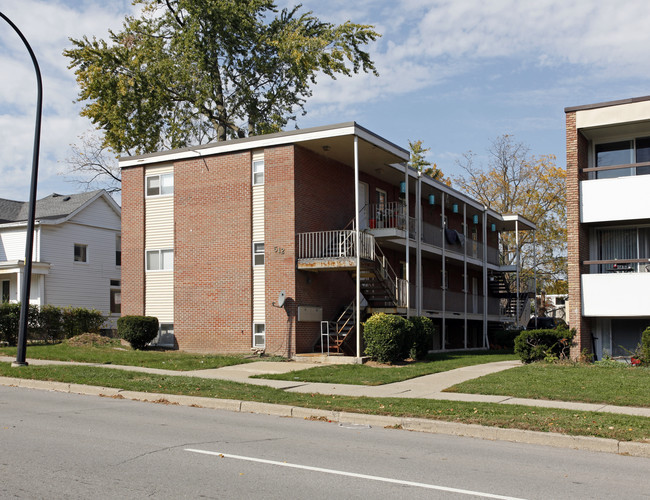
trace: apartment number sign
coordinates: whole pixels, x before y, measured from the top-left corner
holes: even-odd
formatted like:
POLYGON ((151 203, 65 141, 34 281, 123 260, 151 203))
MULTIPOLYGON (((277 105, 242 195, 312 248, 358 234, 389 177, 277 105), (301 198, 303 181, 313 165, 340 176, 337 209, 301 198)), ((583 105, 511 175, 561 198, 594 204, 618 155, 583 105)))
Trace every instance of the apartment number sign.
POLYGON ((285 253, 285 249, 281 247, 275 246, 274 247, 274 253, 282 255, 285 253))

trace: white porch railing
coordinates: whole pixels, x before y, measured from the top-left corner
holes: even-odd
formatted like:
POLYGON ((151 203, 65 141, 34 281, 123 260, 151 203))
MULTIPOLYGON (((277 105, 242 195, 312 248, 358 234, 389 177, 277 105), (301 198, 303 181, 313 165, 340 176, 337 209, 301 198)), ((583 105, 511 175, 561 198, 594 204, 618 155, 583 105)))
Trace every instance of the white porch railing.
MULTIPOLYGON (((298 233, 298 259, 356 258, 355 244, 356 240, 356 232, 352 230, 336 230, 334 231, 329 231, 302 233, 298 233)), ((360 232, 360 257, 364 259, 375 260, 375 242, 374 238, 371 234, 360 232)))

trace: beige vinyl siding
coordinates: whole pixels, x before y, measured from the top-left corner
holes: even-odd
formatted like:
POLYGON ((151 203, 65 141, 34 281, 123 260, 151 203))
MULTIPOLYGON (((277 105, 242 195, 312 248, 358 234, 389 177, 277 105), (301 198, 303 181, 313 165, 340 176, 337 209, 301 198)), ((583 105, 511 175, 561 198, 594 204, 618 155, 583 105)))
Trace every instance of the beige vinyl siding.
MULTIPOLYGON (((173 195, 145 197, 145 250, 174 249, 174 212, 173 195)), ((168 271, 147 271, 145 279, 145 315, 156 316, 161 323, 173 323, 173 270, 168 271)), ((146 168, 145 176, 169 173, 173 173, 173 165, 166 165, 146 168)), ((147 258, 143 254, 142 259, 147 258)))
POLYGON ((173 271, 146 272, 145 314, 157 317, 160 323, 173 323, 173 271))
MULTIPOLYGON (((264 185, 257 185, 252 187, 252 242, 264 243, 264 185)), ((265 323, 265 266, 253 266, 253 323, 265 323)), ((264 150, 258 150, 253 152, 252 161, 264 160, 264 150)), ((251 266, 252 264, 252 244, 251 246, 251 266)))
POLYGON ((264 266, 257 266, 253 268, 253 323, 265 323, 265 270, 264 266))
POLYGON ((264 242, 264 185, 261 186, 254 186, 252 189, 252 212, 253 216, 252 225, 252 240, 256 242, 264 242))

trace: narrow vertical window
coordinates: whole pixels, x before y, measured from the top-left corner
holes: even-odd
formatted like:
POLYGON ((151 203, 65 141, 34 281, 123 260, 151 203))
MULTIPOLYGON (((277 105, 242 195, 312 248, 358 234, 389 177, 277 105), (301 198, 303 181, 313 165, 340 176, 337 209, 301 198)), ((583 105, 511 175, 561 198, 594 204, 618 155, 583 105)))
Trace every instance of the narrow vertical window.
POLYGON ((3 303, 7 303, 9 302, 10 292, 10 281, 8 280, 3 280, 2 283, 1 302, 3 303))
POLYGON ((253 347, 265 347, 265 323, 255 323, 253 326, 253 347))
POLYGON ((253 185, 264 185, 264 160, 254 160, 252 164, 252 173, 253 185))
POLYGON ((120 288, 121 284, 120 280, 110 280, 110 310, 111 314, 121 314, 121 290, 120 288))
POLYGON ((115 258, 115 265, 117 266, 121 266, 121 237, 120 235, 116 235, 116 239, 115 258))
POLYGON ((264 265, 264 243, 253 243, 253 266, 260 266, 264 265))

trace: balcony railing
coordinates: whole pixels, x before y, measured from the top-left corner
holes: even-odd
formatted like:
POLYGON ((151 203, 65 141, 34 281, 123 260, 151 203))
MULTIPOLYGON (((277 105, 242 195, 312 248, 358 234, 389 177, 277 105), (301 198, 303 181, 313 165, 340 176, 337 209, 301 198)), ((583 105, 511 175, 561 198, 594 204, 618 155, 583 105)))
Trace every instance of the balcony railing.
POLYGON ((634 273, 645 273, 650 272, 650 259, 646 258, 641 259, 623 259, 593 260, 585 261, 582 263, 589 266, 589 274, 634 273))
POLYGON ((405 208, 403 202, 387 202, 378 204, 367 204, 363 209, 365 212, 364 216, 367 218, 370 229, 383 229, 392 228, 404 230, 406 225, 405 208))
MULTIPOLYGON (((338 230, 336 231, 329 231, 302 233, 298 233, 298 259, 317 259, 340 258, 351 258, 356 257, 355 245, 356 239, 356 232, 352 230, 338 230)), ((367 233, 360 233, 360 257, 364 259, 375 260, 375 241, 373 236, 367 233)))

